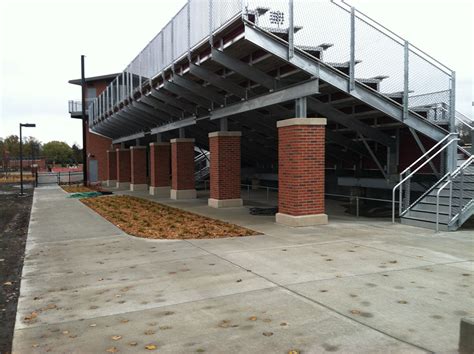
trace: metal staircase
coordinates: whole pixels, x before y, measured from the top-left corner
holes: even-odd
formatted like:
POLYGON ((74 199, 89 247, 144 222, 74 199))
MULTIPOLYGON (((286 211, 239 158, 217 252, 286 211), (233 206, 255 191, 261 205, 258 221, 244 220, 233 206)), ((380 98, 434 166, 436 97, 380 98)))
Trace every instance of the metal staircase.
MULTIPOLYGON (((457 144, 460 140, 457 133, 451 133, 439 142, 403 171, 400 175, 400 182, 393 188, 392 202, 392 221, 395 222, 395 216, 396 192, 398 188, 398 194, 399 206, 398 210, 401 223, 408 225, 427 228, 439 231, 455 231, 465 223, 474 213, 474 155, 457 144), (448 171, 421 194, 415 201, 411 203, 412 191, 412 184, 424 179, 421 173, 428 164, 432 164, 435 159, 439 159, 447 151, 450 146, 455 146, 459 152, 457 156, 457 168, 453 171, 448 171)), ((427 180, 425 173, 424 183, 427 180)))

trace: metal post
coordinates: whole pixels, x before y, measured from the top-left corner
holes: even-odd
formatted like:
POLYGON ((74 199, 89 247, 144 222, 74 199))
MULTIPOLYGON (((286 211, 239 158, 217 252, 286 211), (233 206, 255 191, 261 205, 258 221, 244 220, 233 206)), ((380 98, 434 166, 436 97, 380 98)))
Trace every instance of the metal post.
POLYGON ((247 199, 250 199, 250 185, 247 185, 247 195, 248 195, 247 199))
POLYGON ((225 116, 225 118, 223 118, 219 120, 220 126, 220 131, 228 131, 228 120, 225 116))
POLYGON ((403 115, 402 120, 406 120, 408 116, 408 102, 409 80, 409 42, 405 40, 404 45, 404 81, 403 102, 403 115))
MULTIPOLYGON (((449 115, 449 129, 450 133, 456 133, 455 104, 455 95, 456 75, 454 71, 452 71, 451 74, 450 100, 449 115)), ((447 149, 447 167, 449 172, 453 172, 457 166, 457 144, 450 144, 447 149)), ((455 138, 453 135, 453 139, 455 138)))
POLYGON ((209 43, 212 49, 214 47, 213 44, 213 29, 212 14, 213 0, 209 0, 209 7, 208 11, 209 19, 209 43))
POLYGON ((300 97, 302 98, 297 98, 295 101, 295 116, 298 118, 306 118, 307 116, 307 101, 306 97, 300 97))
POLYGON ((57 175, 57 184, 60 185, 60 181, 61 179, 60 174, 60 170, 57 175))
POLYGON ((268 202, 269 198, 269 187, 266 187, 266 199, 268 202))
POLYGON ((187 15, 187 37, 188 55, 188 61, 191 62, 191 42, 190 38, 191 18, 191 12, 190 1, 192 0, 188 0, 187 3, 187 10, 188 8, 187 15))
POLYGON ((288 50, 288 59, 290 60, 293 58, 294 54, 294 4, 293 0, 289 0, 289 17, 288 38, 288 45, 289 43, 288 50))
POLYGON ((19 136, 20 142, 20 188, 20 196, 24 195, 23 188, 23 153, 22 146, 23 148, 22 137, 22 125, 20 122, 20 138, 19 136))
POLYGON ((464 193, 463 188, 464 190, 464 169, 461 169, 461 178, 460 193, 460 197, 459 195, 460 200, 459 207, 459 211, 461 211, 463 206, 464 193))
POLYGON ((82 153, 83 161, 83 182, 84 186, 87 186, 87 178, 88 174, 87 161, 87 135, 88 127, 85 107, 86 95, 86 91, 85 68, 85 56, 81 54, 81 76, 82 98, 82 140, 83 149, 82 153))
POLYGON ((359 215, 359 196, 356 196, 356 216, 358 219, 359 215))
POLYGON ((353 91, 355 87, 355 11, 354 7, 351 7, 351 11, 350 30, 350 52, 349 81, 349 91, 353 91))

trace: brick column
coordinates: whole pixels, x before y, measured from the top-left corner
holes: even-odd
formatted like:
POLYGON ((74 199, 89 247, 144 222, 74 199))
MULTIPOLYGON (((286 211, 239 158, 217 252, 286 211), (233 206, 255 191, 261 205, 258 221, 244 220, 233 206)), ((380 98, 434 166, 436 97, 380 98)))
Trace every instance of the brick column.
POLYGON ((117 148, 116 151, 116 159, 117 171, 116 175, 117 179, 116 188, 126 189, 130 189, 131 174, 130 155, 130 149, 125 149, 117 148))
POLYGON ((170 162, 171 148, 170 143, 162 142, 156 143, 150 143, 150 183, 149 194, 161 197, 170 197, 171 184, 170 175, 170 162))
POLYGON ((194 139, 185 138, 171 139, 171 168, 172 172, 171 199, 191 199, 196 198, 195 182, 194 169, 195 171, 194 160, 194 139))
POLYGON ((117 167, 116 163, 117 159, 117 155, 116 151, 112 150, 107 150, 107 175, 106 186, 109 187, 115 187, 116 185, 117 167))
POLYGON ((210 158, 210 197, 208 200, 208 205, 215 208, 232 207, 238 207, 242 206, 241 191, 241 147, 240 143, 241 132, 235 131, 222 131, 209 133, 210 158))
POLYGON ((148 188, 147 182, 146 155, 146 146, 132 146, 130 149, 131 176, 130 190, 133 191, 147 190, 148 188))
POLYGON ((279 211, 276 215, 276 222, 292 226, 308 226, 320 224, 327 224, 328 220, 325 211, 324 201, 325 183, 325 132, 326 118, 294 118, 277 122, 279 140, 278 145, 279 170, 278 174, 279 182, 279 211))

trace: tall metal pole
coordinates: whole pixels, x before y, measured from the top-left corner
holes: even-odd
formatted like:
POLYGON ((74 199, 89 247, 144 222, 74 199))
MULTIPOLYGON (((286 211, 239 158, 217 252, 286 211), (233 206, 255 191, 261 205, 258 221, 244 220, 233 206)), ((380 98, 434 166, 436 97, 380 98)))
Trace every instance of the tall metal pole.
POLYGON ((22 126, 21 122, 19 126, 20 130, 20 137, 19 135, 20 143, 20 184, 21 188, 20 192, 20 196, 22 196, 24 195, 23 188, 23 158, 22 139, 22 126))
POLYGON ((87 154, 87 137, 88 125, 86 113, 86 85, 84 64, 85 56, 81 54, 81 76, 82 98, 82 136, 83 154, 82 152, 83 158, 83 182, 84 186, 87 186, 88 182, 87 154))

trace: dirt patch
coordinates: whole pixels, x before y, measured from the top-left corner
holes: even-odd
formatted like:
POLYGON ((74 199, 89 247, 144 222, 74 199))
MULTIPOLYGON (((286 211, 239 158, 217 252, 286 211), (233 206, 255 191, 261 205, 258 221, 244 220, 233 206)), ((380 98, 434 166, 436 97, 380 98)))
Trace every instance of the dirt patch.
POLYGON ((26 196, 22 197, 18 196, 19 190, 11 184, 0 183, 0 325, 0 353, 9 353, 11 350, 11 345, 13 337, 13 332, 16 314, 25 247, 32 201, 32 189, 25 189, 26 196))
POLYGON ((186 211, 136 197, 126 196, 108 196, 86 199, 82 199, 81 202, 88 206, 121 229, 127 233, 138 237, 156 239, 189 239, 234 237, 258 235, 258 232, 232 224, 202 216, 186 211))

